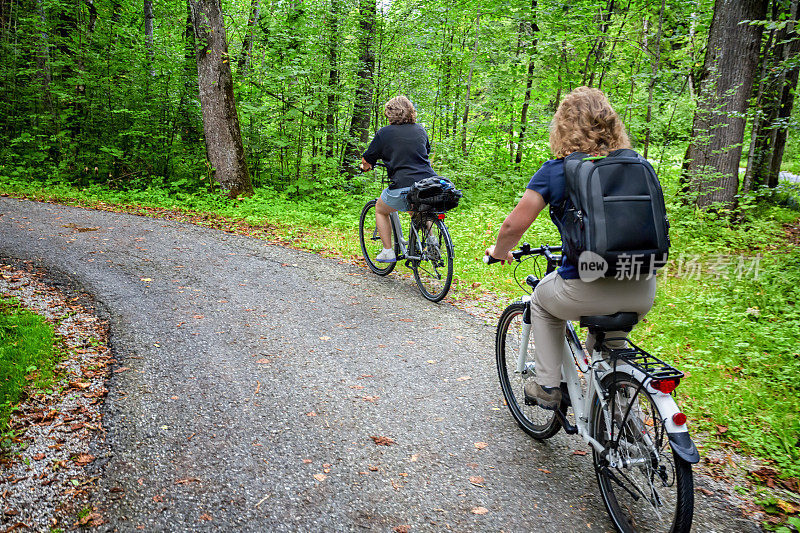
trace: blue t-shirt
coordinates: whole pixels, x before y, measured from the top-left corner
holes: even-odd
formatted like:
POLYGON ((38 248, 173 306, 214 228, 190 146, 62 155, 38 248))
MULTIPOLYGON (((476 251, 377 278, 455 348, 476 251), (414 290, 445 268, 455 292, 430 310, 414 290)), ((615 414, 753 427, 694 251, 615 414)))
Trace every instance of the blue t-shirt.
MULTIPOLYGON (((538 171, 533 176, 526 188, 539 193, 543 198, 547 204, 551 206, 551 217, 560 231, 561 224, 557 223, 554 215, 553 206, 561 206, 565 200, 565 183, 564 162, 563 158, 545 161, 538 171)), ((577 267, 571 264, 565 256, 562 266, 558 270, 559 275, 564 279, 579 279, 579 275, 577 267)))

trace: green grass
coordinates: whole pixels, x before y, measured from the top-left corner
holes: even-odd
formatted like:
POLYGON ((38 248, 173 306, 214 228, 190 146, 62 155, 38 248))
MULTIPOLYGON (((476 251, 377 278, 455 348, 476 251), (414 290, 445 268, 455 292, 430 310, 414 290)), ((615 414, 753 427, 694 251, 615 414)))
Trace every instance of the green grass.
MULTIPOLYGON (((774 198, 769 203, 748 197, 739 202, 745 217, 733 220, 725 213, 713 214, 682 205, 674 198, 678 184, 676 167, 661 170, 672 226, 671 265, 660 276, 656 307, 632 335, 648 349, 685 371, 687 376, 678 390, 682 406, 692 421, 692 427, 709 433, 706 445, 726 444, 741 447, 741 451, 773 461, 785 476, 800 476, 800 448, 794 446, 800 436, 800 389, 796 379, 800 372, 800 316, 796 310, 800 285, 800 254, 796 245, 788 244, 782 228, 787 224, 797 225, 799 213, 774 198)), ((111 190, 101 185, 79 188, 52 183, 21 182, 0 177, 0 191, 68 203, 96 206, 101 202, 136 211, 140 205, 224 216, 257 226, 271 226, 271 237, 306 250, 354 260, 361 256, 357 235, 358 218, 363 204, 379 192, 378 184, 368 184, 348 192, 331 190, 297 199, 270 188, 260 188, 252 198, 230 200, 205 192, 193 193, 152 188, 141 190, 111 190)), ((493 243, 501 222, 514 204, 514 192, 521 193, 527 180, 504 177, 500 195, 475 178, 466 182, 464 201, 446 219, 456 247, 455 278, 449 299, 489 308, 490 314, 521 294, 513 279, 511 267, 486 267, 482 260, 485 248, 493 243), (481 184, 470 189, 469 182, 481 184)), ((558 233, 544 212, 523 238, 534 245, 559 242, 558 233)))
POLYGON ((30 384, 39 387, 46 386, 52 378, 56 354, 54 348, 55 336, 52 326, 41 317, 21 307, 15 300, 0 298, 0 430, 7 430, 10 415, 14 406, 22 399, 25 388, 30 384))

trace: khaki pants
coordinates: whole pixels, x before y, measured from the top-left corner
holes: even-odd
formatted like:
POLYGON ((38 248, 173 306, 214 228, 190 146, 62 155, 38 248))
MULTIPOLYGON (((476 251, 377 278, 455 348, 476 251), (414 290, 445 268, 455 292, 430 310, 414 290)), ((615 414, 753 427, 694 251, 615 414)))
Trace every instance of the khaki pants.
MULTIPOLYGON (((565 280, 556 272, 552 272, 543 278, 536 288, 531 299, 531 320, 535 346, 536 380, 540 385, 551 387, 558 386, 561 381, 561 366, 567 320, 578 320, 580 316, 613 314, 619 312, 637 312, 640 319, 650 310, 654 302, 656 287, 656 279, 624 280, 617 280, 613 278, 603 278, 590 282, 574 279, 565 280)), ((624 332, 609 332, 607 337, 626 336, 624 332)), ((592 339, 587 339, 587 349, 591 349, 594 343, 592 339)))

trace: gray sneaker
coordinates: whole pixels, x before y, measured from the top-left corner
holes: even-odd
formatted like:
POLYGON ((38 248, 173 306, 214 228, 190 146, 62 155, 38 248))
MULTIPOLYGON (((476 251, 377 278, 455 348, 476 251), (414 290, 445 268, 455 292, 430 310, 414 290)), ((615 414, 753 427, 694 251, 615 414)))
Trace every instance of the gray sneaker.
POLYGON ((524 388, 525 403, 529 405, 537 405, 548 410, 555 410, 561 402, 562 394, 560 387, 544 387, 533 381, 528 381, 524 388))
POLYGON ((428 258, 432 261, 437 261, 441 259, 441 255, 438 241, 433 235, 429 235, 426 240, 427 246, 427 252, 428 258))

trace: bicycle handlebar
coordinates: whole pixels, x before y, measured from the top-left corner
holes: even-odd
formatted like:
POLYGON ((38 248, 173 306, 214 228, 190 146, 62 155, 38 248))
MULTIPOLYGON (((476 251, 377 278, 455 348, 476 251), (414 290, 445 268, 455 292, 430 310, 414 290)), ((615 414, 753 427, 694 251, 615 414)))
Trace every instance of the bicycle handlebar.
MULTIPOLYGON (((522 257, 533 255, 541 255, 546 257, 550 261, 559 261, 553 254, 553 252, 562 252, 562 246, 557 246, 543 245, 537 248, 531 248, 529 243, 525 242, 520 249, 511 252, 512 256, 516 261, 520 261, 522 257)), ((483 261, 488 265, 490 265, 502 261, 489 255, 485 255, 483 261)))

